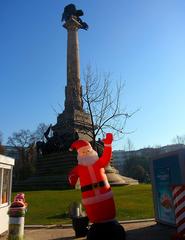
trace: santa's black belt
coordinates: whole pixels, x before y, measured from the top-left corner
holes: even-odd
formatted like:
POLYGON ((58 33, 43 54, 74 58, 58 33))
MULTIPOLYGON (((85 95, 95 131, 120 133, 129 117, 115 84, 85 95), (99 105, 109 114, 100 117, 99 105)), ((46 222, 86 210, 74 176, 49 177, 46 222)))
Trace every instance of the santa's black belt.
POLYGON ((95 189, 101 187, 105 186, 106 185, 105 181, 101 181, 99 182, 87 185, 81 187, 81 191, 83 192, 95 189))

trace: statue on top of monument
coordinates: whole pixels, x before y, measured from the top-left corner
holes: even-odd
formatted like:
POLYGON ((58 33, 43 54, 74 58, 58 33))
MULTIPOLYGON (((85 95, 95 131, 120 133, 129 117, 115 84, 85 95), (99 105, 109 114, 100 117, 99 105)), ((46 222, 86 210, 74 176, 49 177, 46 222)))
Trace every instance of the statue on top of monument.
POLYGON ((80 17, 81 16, 85 15, 84 14, 82 10, 77 10, 75 5, 74 4, 70 4, 66 6, 65 5, 64 10, 61 21, 66 21, 71 20, 69 19, 73 17, 80 23, 81 27, 79 28, 86 30, 88 29, 88 27, 87 23, 82 21, 80 17))

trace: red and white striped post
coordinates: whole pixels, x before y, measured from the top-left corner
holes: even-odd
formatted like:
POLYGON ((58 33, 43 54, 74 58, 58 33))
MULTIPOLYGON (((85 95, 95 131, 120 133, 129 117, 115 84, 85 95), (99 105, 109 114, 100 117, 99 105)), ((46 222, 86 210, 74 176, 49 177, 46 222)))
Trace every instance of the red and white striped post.
POLYGON ((185 185, 177 185, 172 187, 173 200, 175 212, 176 224, 177 230, 177 234, 172 238, 175 240, 185 240, 185 185))

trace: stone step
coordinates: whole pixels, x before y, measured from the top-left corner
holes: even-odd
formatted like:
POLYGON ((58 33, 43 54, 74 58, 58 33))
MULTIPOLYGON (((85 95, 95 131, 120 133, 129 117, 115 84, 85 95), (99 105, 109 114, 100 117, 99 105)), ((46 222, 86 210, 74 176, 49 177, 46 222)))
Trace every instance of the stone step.
POLYGON ((66 159, 67 158, 64 158, 52 156, 53 157, 47 158, 49 157, 44 157, 40 158, 40 157, 36 160, 39 162, 44 162, 49 161, 47 162, 54 161, 59 161, 67 163, 70 162, 76 161, 77 162, 76 158, 72 157, 74 158, 71 157, 66 159))
POLYGON ((40 176, 38 175, 31 177, 23 182, 26 182, 24 183, 36 181, 40 181, 42 180, 43 182, 52 181, 52 182, 55 181, 62 181, 67 179, 67 175, 63 174, 64 175, 54 175, 40 176))
POLYGON ((47 190, 58 190, 73 189, 65 182, 58 182, 60 183, 50 184, 39 183, 35 185, 31 184, 30 185, 28 184, 22 184, 16 185, 18 184, 12 186, 13 191, 21 191, 19 192, 26 191, 30 191, 47 190))
POLYGON ((66 170, 74 168, 75 167, 70 165, 68 166, 55 165, 47 166, 49 165, 45 166, 40 166, 35 168, 40 170, 42 169, 46 170, 44 169, 50 169, 48 170, 53 169, 62 169, 66 170))
POLYGON ((61 174, 61 173, 65 173, 68 174, 71 169, 75 167, 73 166, 62 166, 50 165, 52 166, 48 166, 36 167, 37 171, 37 173, 49 173, 53 172, 57 173, 57 172, 61 174))
POLYGON ((37 170, 36 175, 43 175, 56 174, 67 174, 71 171, 70 170, 66 171, 68 172, 66 173, 65 170, 61 169, 48 169, 50 170, 46 169, 41 169, 43 170, 37 170))
POLYGON ((70 188, 67 177, 66 175, 49 175, 45 176, 34 176, 24 181, 17 183, 13 185, 13 189, 14 191, 27 190, 33 190, 52 189, 65 189, 70 188))
POLYGON ((58 159, 62 160, 66 162, 70 162, 68 161, 73 160, 71 161, 76 160, 76 155, 70 153, 68 154, 64 154, 66 155, 59 153, 57 154, 51 154, 44 156, 40 156, 38 157, 38 161, 43 161, 41 160, 47 161, 47 160, 49 161, 53 159, 58 159))
POLYGON ((35 164, 36 164, 36 171, 35 175, 24 181, 17 183, 13 185, 13 190, 18 190, 16 191, 25 190, 32 190, 53 189, 71 189, 68 182, 67 176, 69 172, 73 167, 77 165, 77 161, 75 153, 67 152, 65 153, 56 153, 50 154, 46 156, 39 156, 35 164))
POLYGON ((47 163, 48 162, 44 163, 41 164, 40 162, 40 164, 36 163, 37 168, 45 168, 56 167, 71 168, 75 166, 75 164, 70 163, 66 164, 61 162, 47 163))

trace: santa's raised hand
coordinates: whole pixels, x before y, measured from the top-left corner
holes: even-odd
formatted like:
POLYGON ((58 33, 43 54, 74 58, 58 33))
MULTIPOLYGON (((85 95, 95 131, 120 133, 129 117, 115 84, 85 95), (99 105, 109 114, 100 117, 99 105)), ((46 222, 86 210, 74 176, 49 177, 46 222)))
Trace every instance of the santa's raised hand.
POLYGON ((112 144, 113 138, 113 137, 112 133, 107 133, 106 136, 106 138, 101 141, 103 141, 105 145, 108 145, 112 144))

